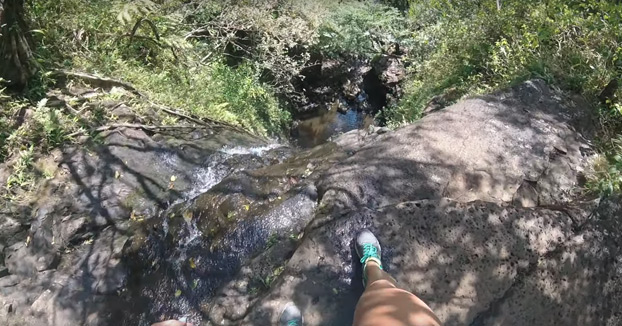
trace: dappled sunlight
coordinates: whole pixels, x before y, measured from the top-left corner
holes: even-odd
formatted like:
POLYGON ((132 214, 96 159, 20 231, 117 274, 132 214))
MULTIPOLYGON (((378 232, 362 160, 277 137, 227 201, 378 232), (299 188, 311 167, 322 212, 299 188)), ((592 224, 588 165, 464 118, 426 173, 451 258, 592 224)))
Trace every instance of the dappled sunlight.
MULTIPOLYGON (((613 253, 603 248, 615 233, 604 233, 590 218, 592 213, 573 215, 564 209, 585 160, 579 148, 587 144, 573 136, 560 142, 555 133, 570 133, 567 120, 553 111, 544 120, 531 115, 512 122, 512 115, 521 115, 526 103, 507 99, 502 103, 486 104, 481 113, 474 112, 486 100, 470 100, 391 133, 354 132, 333 143, 296 154, 294 150, 223 130, 216 134, 156 133, 124 129, 106 133, 101 144, 64 149, 60 164, 65 179, 72 187, 53 186, 45 191, 63 193, 76 209, 62 201, 52 204, 52 209, 67 209, 77 225, 56 249, 76 250, 57 261, 53 250, 46 268, 55 268, 61 280, 57 288, 41 279, 37 289, 54 289, 44 296, 33 295, 40 318, 77 318, 89 322, 107 313, 122 324, 146 326, 155 321, 186 315, 191 322, 231 325, 265 325, 274 323, 284 302, 293 301, 303 310, 307 326, 351 324, 355 306, 363 290, 360 263, 355 257, 353 238, 361 228, 370 228, 378 237, 383 247, 384 267, 400 284, 430 305, 445 325, 519 325, 574 320, 595 321, 608 319, 606 303, 599 296, 615 297, 617 291, 607 292, 613 253), (455 128, 457 137, 439 137, 438 128, 455 128), (535 199, 521 197, 526 184, 536 193, 535 199), (507 128, 487 129, 489 125, 502 121, 507 128), (89 211, 91 220, 79 220, 85 210, 89 211), (552 128, 533 127, 543 122, 552 128)), ((31 252, 15 247, 15 255, 5 257, 12 271, 31 270, 44 260, 29 259, 31 252)), ((51 240, 44 231, 35 234, 32 247, 41 253, 65 231, 53 231, 51 240)), ((26 289, 25 279, 19 279, 17 289, 26 289)), ((54 222, 42 211, 40 221, 54 222)))
POLYGON ((305 326, 349 326, 365 288, 357 247, 363 246, 363 257, 373 256, 402 289, 390 295, 398 304, 385 306, 381 312, 392 319, 433 318, 432 311, 399 309, 409 291, 430 305, 444 326, 602 326, 622 325, 622 198, 614 194, 622 189, 622 116, 620 68, 622 60, 622 4, 618 1, 367 0, 167 1, 0 0, 0 98, 0 225, 0 326, 145 326, 172 318, 200 326, 275 326, 284 305, 292 300, 302 311, 305 326), (355 241, 362 228, 378 237, 382 249, 355 241))
POLYGON ((577 120, 552 96, 553 92, 541 81, 535 81, 494 96, 470 99, 425 117, 411 126, 404 127, 393 133, 380 136, 378 140, 362 146, 349 158, 328 171, 319 184, 320 191, 328 193, 325 200, 332 200, 345 207, 354 207, 362 204, 372 208, 413 198, 432 198, 447 197, 466 202, 479 199, 496 202, 507 202, 515 200, 517 191, 525 180, 533 181, 538 189, 540 205, 551 205, 565 198, 565 193, 577 186, 580 171, 584 170, 588 163, 581 149, 591 146, 586 140, 575 136, 572 126, 577 120), (535 98, 522 98, 523 92, 533 92, 535 98), (568 171, 568 164, 577 165, 574 170, 568 171), (505 98, 501 102, 495 98, 505 98), (448 127, 453 132, 447 133, 448 127))
MULTIPOLYGON (((308 325, 322 325, 351 320, 353 311, 351 306, 337 311, 330 308, 335 302, 356 302, 360 289, 357 279, 360 268, 350 270, 337 267, 358 264, 345 240, 352 238, 361 227, 369 228, 380 238, 387 269, 397 280, 399 285, 419 296, 430 305, 445 325, 480 324, 495 325, 503 319, 495 321, 496 316, 510 316, 499 312, 511 309, 520 310, 534 305, 566 310, 569 296, 577 300, 588 300, 589 296, 600 293, 599 287, 605 285, 594 281, 586 268, 567 264, 576 249, 581 251, 583 266, 592 258, 585 256, 584 247, 573 249, 569 218, 562 213, 540 209, 523 209, 481 202, 462 204, 454 202, 428 200, 400 204, 379 209, 354 211, 319 228, 310 230, 283 272, 285 276, 249 316, 246 320, 257 322, 257 314, 262 314, 268 323, 262 305, 277 305, 292 298, 303 311, 308 325), (312 285, 333 292, 329 298, 324 296, 316 297, 308 286, 312 285), (452 228, 465 237, 448 237, 452 228)), ((598 310, 573 312, 578 320, 592 320, 598 310)), ((531 318, 548 318, 546 314, 531 316, 526 311, 522 321, 531 318)))

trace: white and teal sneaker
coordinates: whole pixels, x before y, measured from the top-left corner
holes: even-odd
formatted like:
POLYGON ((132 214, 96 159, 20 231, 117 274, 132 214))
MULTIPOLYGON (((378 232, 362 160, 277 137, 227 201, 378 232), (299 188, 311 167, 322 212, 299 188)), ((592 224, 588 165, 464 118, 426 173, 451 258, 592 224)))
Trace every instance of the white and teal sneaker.
POLYGON ((285 306, 285 307, 281 315, 279 322, 279 326, 303 326, 303 317, 301 312, 292 301, 285 306))
POLYGON ((382 270, 381 253, 381 247, 377 238, 369 230, 365 229, 358 234, 356 240, 356 244, 355 248, 358 255, 363 266, 363 280, 364 286, 366 283, 366 275, 365 271, 367 264, 367 262, 372 261, 376 262, 382 270))

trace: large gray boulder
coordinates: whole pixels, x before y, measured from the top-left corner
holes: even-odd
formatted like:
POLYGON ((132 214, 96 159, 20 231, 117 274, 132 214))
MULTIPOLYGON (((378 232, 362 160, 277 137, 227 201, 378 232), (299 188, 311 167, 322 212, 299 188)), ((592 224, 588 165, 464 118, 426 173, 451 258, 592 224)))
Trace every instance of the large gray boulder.
POLYGON ((578 227, 573 236, 554 252, 539 258, 537 262, 510 291, 490 305, 488 309, 478 315, 477 324, 486 325, 605 325, 610 326, 622 324, 622 309, 618 303, 622 298, 622 223, 622 197, 612 197, 604 200, 587 223, 578 227))
POLYGON ((282 280, 245 320, 244 325, 272 324, 278 317, 273 314, 285 302, 291 300, 298 304, 304 312, 306 325, 346 325, 351 323, 355 305, 363 289, 360 265, 353 252, 353 240, 360 229, 368 228, 376 234, 384 247, 383 258, 386 268, 403 288, 415 293, 428 303, 446 325, 467 325, 492 302, 503 295, 540 256, 546 255, 571 236, 571 221, 563 213, 552 211, 537 211, 500 206, 492 203, 478 202, 463 204, 446 200, 425 200, 404 203, 375 210, 364 208, 344 215, 310 230, 285 269, 282 280))
POLYGON ((581 200, 577 189, 583 184, 592 153, 590 139, 594 136, 590 107, 579 99, 566 96, 536 80, 496 94, 468 99, 393 132, 353 131, 335 140, 351 156, 329 169, 319 180, 320 212, 307 228, 298 248, 281 273, 281 277, 264 297, 256 300, 245 319, 216 319, 215 324, 259 325, 275 323, 285 302, 293 301, 303 309, 306 325, 346 325, 351 323, 355 305, 362 291, 360 269, 353 250, 353 240, 358 229, 369 228, 377 234, 384 248, 384 264, 400 285, 427 301, 445 325, 558 325, 613 325, 619 323, 620 310, 612 305, 622 292, 618 279, 622 257, 619 252, 619 199, 607 199, 596 209, 597 201, 581 200))
POLYGON ((495 202, 515 202, 525 206, 550 205, 570 201, 573 191, 581 183, 591 149, 589 141, 593 131, 590 108, 568 98, 552 90, 539 79, 525 83, 505 92, 465 100, 393 132, 373 137, 373 141, 368 141, 363 137, 353 137, 359 130, 335 140, 354 154, 331 169, 319 183, 318 187, 325 205, 349 208, 365 206, 372 208, 407 200, 446 197, 465 202, 480 200, 495 202))
POLYGON ((293 155, 287 147, 275 148, 258 139, 226 129, 149 134, 138 130, 120 130, 105 134, 102 143, 61 149, 51 159, 57 177, 42 188, 27 219, 10 211, 0 213, 0 275, 0 325, 147 325, 158 320, 185 317, 197 325, 273 325, 284 303, 292 300, 302 308, 307 325, 348 325, 362 290, 360 268, 351 246, 355 233, 362 228, 373 229, 384 247, 384 264, 400 285, 428 302, 446 325, 522 325, 527 324, 618 325, 620 309, 610 302, 620 301, 620 198, 601 201, 579 200, 577 192, 592 154, 590 142, 594 130, 589 107, 535 80, 493 95, 469 99, 425 117, 419 122, 395 131, 372 128, 343 135, 332 143, 293 155))

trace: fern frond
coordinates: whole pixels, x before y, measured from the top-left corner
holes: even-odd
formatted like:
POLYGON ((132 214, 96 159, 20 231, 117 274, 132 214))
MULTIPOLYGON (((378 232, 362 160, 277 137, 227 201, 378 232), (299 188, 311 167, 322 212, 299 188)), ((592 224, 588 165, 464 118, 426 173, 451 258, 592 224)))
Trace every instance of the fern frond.
POLYGON ((129 3, 124 4, 121 9, 116 18, 123 24, 130 24, 134 22, 137 16, 146 16, 157 11, 158 7, 155 3, 149 0, 136 0, 129 3))

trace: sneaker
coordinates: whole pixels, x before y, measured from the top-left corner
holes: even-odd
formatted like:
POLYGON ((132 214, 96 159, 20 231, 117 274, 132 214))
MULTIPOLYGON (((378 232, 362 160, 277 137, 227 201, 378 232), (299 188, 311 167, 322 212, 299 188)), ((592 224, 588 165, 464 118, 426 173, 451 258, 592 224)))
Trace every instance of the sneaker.
POLYGON ((356 251, 359 257, 360 257, 360 261, 363 265, 363 270, 365 270, 366 265, 368 261, 373 261, 377 263, 382 270, 381 255, 381 248, 378 239, 369 230, 365 229, 360 232, 357 237, 356 242, 356 251))
POLYGON ((303 326, 303 319, 301 311, 298 309, 294 303, 290 302, 285 307, 281 315, 279 322, 279 326, 303 326))

